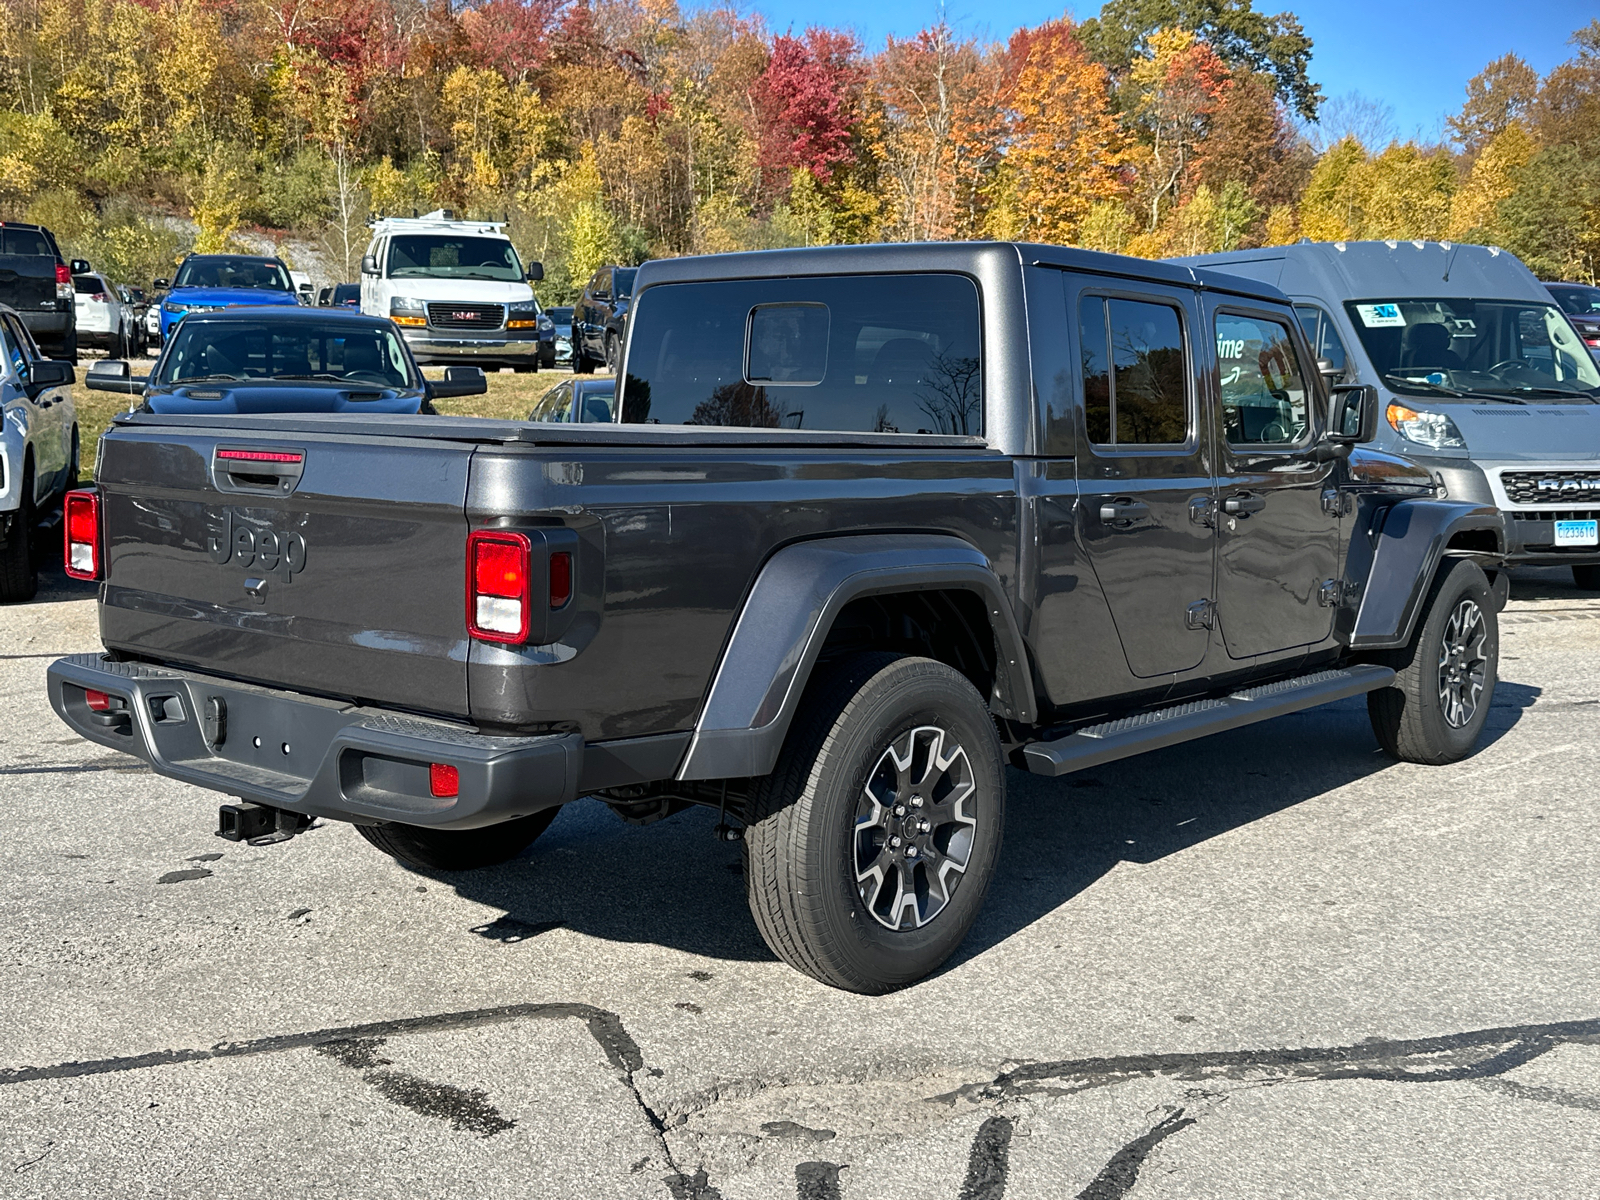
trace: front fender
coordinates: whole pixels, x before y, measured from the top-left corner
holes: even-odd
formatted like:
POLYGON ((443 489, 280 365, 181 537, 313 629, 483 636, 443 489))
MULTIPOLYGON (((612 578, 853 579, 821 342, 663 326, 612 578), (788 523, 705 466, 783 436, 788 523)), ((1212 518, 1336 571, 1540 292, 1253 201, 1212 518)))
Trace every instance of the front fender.
POLYGON ((862 596, 919 590, 958 589, 973 591, 984 598, 997 643, 998 667, 990 708, 1005 718, 1032 723, 1036 713, 1026 653, 1011 605, 986 558, 969 543, 948 535, 908 534, 843 536, 796 544, 779 551, 763 567, 739 617, 712 684, 678 778, 688 780, 761 776, 772 770, 818 654, 839 611, 862 596))
MULTIPOLYGON (((1462 502, 1416 499, 1401 501, 1375 511, 1364 532, 1359 521, 1347 559, 1346 585, 1360 589, 1361 600, 1349 641, 1351 650, 1395 648, 1408 644, 1423 604, 1452 538, 1463 532, 1492 532, 1497 554, 1505 553, 1504 517, 1493 507, 1462 502)), ((1494 554, 1474 553, 1493 562, 1494 554)))

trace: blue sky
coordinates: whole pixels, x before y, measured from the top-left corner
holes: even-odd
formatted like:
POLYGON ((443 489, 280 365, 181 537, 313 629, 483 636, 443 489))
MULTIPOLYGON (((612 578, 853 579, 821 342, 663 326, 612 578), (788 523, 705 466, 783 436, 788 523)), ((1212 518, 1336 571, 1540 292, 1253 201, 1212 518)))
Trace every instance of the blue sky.
MULTIPOLYGON (((1592 0, 1300 0, 1256 0, 1258 12, 1295 11, 1315 44, 1311 74, 1329 98, 1355 92, 1394 109, 1394 129, 1403 137, 1419 134, 1430 140, 1441 137, 1443 117, 1459 109, 1467 80, 1492 59, 1513 50, 1543 74, 1573 53, 1566 41, 1573 31, 1598 14, 1592 0)), ((853 28, 871 50, 880 47, 886 35, 909 36, 937 16, 936 0, 755 0, 753 4, 775 31, 815 24, 853 28)), ((948 0, 950 22, 965 32, 1003 39, 1017 25, 1037 23, 1062 13, 1059 0, 1017 0, 1004 6, 988 6, 972 0, 948 0)), ((1082 19, 1098 11, 1097 3, 1080 3, 1066 10, 1082 19)))

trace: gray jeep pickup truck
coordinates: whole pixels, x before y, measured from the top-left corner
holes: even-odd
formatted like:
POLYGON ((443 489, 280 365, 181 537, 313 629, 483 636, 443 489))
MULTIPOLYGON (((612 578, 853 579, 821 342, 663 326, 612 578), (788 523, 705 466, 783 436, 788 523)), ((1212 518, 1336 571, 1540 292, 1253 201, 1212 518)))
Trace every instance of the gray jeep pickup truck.
POLYGON ((68 533, 68 557, 98 577, 103 653, 63 658, 49 669, 51 704, 85 738, 141 756, 159 773, 224 793, 222 837, 281 840, 319 817, 353 822, 376 847, 421 870, 468 870, 516 857, 569 801, 593 796, 636 823, 700 804, 719 812, 719 835, 742 839, 750 909, 774 954, 827 984, 870 993, 910 984, 940 966, 965 936, 996 870, 1008 767, 1054 776, 1364 692, 1380 743, 1405 761, 1445 764, 1472 752, 1496 682, 1502 524, 1494 508, 1440 498, 1426 471, 1372 449, 1377 394, 1361 385, 1326 390, 1292 307, 1271 287, 1189 268, 1032 244, 809 249, 653 262, 640 268, 614 423, 529 423, 427 417, 123 415, 103 441, 95 487, 68 533))

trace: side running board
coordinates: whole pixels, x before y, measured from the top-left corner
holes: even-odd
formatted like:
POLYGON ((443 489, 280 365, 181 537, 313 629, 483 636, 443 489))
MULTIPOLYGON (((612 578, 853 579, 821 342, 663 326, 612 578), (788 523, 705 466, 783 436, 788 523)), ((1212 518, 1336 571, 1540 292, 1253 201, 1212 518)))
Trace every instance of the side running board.
POLYGON ((1328 670, 1236 691, 1225 697, 1190 702, 1082 728, 1058 740, 1030 745, 1023 750, 1028 768, 1034 774, 1057 776, 1357 695, 1389 685, 1396 675, 1392 669, 1375 665, 1358 665, 1336 670, 1328 670))

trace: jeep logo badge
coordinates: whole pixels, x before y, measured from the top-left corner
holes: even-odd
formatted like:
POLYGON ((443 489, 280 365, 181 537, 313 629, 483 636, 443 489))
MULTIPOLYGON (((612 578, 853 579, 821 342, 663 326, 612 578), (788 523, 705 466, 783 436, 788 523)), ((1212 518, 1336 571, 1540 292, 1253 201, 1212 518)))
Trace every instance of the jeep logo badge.
POLYGON ((232 509, 224 509, 219 524, 208 527, 206 548, 210 559, 222 565, 234 560, 243 568, 254 567, 266 574, 275 574, 286 584, 305 567, 307 551, 305 539, 296 532, 279 533, 267 526, 237 523, 232 509))

